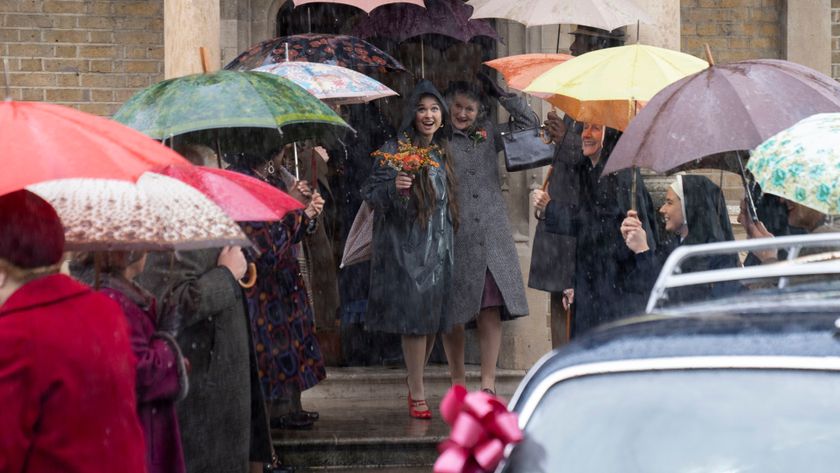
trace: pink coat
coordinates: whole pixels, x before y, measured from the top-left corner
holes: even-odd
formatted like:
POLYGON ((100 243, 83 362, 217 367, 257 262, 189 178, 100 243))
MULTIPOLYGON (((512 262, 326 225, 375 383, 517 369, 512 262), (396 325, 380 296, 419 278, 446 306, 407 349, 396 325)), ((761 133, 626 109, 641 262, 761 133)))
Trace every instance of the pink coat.
POLYGON ((178 423, 174 402, 184 398, 188 387, 183 358, 174 337, 156 330, 157 316, 153 297, 127 281, 104 275, 101 292, 116 301, 122 309, 130 328, 132 348, 137 359, 137 376, 136 381, 138 414, 146 439, 146 456, 149 473, 184 473, 185 467, 178 423))
POLYGON ((50 473, 55 472, 78 473, 114 471, 121 473, 144 473, 146 469, 144 437, 136 414, 135 379, 135 357, 132 352, 127 324, 120 308, 115 302, 64 275, 49 275, 29 282, 15 292, 0 308, 0 472, 50 473))

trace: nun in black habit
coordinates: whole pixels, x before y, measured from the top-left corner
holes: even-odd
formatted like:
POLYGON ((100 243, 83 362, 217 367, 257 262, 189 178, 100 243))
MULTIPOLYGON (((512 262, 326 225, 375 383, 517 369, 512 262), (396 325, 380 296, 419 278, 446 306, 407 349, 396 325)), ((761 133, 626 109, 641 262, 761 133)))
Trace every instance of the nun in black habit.
MULTIPOLYGON (((734 236, 729 219, 724 196, 720 188, 705 176, 691 175, 678 175, 667 191, 665 201, 659 211, 665 221, 665 229, 675 236, 654 251, 647 246, 645 232, 641 227, 635 212, 630 211, 621 226, 621 232, 629 249, 635 253, 636 268, 631 279, 640 293, 647 297, 666 259, 677 246, 709 243, 734 240, 734 236)), ((686 287, 666 293, 670 304, 728 295, 738 290, 737 283, 718 283, 686 287)), ((690 258, 680 266, 683 273, 727 268, 739 266, 739 260, 734 254, 690 258)))
POLYGON ((634 254, 626 246, 620 231, 620 224, 631 207, 631 191, 634 171, 636 175, 636 199, 639 217, 649 248, 656 248, 654 213, 652 201, 638 170, 624 170, 605 176, 601 175, 610 154, 621 134, 617 130, 587 123, 582 131, 582 157, 573 169, 579 181, 579 201, 577 206, 554 205, 554 200, 548 202, 545 212, 545 229, 552 233, 576 237, 575 268, 573 296, 572 337, 577 336, 596 326, 639 311, 644 307, 644 298, 629 281, 635 267, 634 254))

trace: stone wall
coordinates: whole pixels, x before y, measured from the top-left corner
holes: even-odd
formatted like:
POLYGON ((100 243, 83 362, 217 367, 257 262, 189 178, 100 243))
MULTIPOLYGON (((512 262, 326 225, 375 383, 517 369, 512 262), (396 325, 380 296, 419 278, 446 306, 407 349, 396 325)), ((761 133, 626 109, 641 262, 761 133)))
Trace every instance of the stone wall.
POLYGON ((704 57, 704 43, 709 44, 716 62, 729 62, 757 58, 782 58, 785 0, 681 0, 681 33, 682 39, 681 50, 699 57, 704 57))
POLYGON ((831 47, 832 53, 831 64, 831 75, 835 80, 840 80, 840 0, 831 0, 831 47))
POLYGON ((134 92, 163 79, 163 0, 2 0, 0 11, 0 55, 9 59, 11 94, 17 100, 45 101, 67 105, 98 115, 111 116, 134 92))

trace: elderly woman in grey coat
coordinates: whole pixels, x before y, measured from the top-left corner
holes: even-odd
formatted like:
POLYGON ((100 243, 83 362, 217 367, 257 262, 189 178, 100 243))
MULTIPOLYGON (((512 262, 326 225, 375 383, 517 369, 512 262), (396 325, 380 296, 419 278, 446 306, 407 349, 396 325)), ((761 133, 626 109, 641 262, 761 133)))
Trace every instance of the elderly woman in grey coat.
MULTIPOLYGON (((495 393, 495 371, 500 351, 502 332, 501 321, 528 315, 528 309, 522 276, 504 199, 502 195, 497 155, 502 149, 502 142, 496 126, 488 120, 479 89, 465 82, 457 82, 450 85, 447 96, 454 133, 450 145, 457 185, 455 193, 461 218, 459 230, 455 236, 453 280, 448 320, 454 324, 453 330, 443 335, 453 384, 465 384, 464 353, 464 324, 475 321, 478 328, 481 364, 481 389, 495 393)), ((479 75, 486 85, 487 93, 498 99, 520 127, 536 126, 536 118, 523 98, 504 92, 486 76, 479 75)))
POLYGON ((247 263, 242 251, 236 246, 222 249, 209 249, 172 253, 152 253, 138 281, 156 295, 161 303, 161 313, 176 311, 184 318, 177 340, 192 366, 189 374, 190 394, 177 407, 187 473, 230 472, 244 472, 256 470, 255 464, 271 462, 272 455, 268 421, 257 372, 257 365, 243 293, 238 281, 245 274, 247 263))

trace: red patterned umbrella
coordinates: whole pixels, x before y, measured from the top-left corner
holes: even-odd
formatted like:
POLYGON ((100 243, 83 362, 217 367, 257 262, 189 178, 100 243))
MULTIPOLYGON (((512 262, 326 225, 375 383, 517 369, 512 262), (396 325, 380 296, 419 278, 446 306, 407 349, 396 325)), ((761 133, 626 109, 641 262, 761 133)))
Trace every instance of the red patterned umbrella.
POLYGON ((372 44, 353 36, 310 33, 276 38, 259 43, 240 55, 224 68, 230 70, 251 70, 266 65, 285 62, 288 52, 288 61, 316 62, 340 66, 364 73, 395 71, 405 71, 404 66, 395 59, 372 44))
POLYGON ((224 210, 226 214, 236 221, 274 221, 282 219, 289 211, 303 208, 301 203, 286 193, 264 182, 243 174, 231 171, 200 166, 168 166, 155 172, 177 179, 197 189, 224 210))

